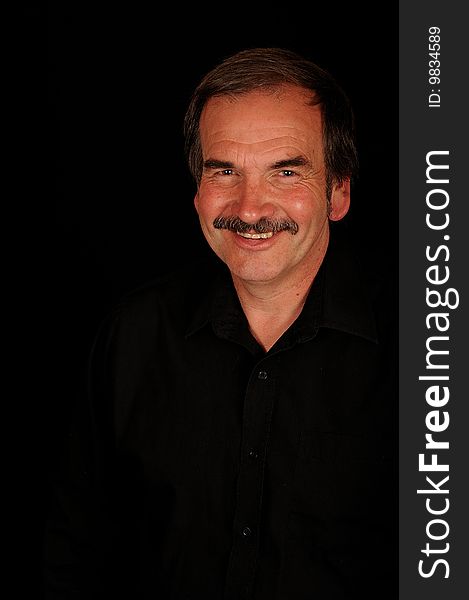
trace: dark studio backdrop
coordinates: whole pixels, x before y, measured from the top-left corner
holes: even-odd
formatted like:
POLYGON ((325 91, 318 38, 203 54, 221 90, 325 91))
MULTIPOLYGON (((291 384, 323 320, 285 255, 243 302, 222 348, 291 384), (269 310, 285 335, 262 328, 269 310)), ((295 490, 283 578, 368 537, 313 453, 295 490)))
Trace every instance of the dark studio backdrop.
POLYGON ((205 72, 234 51, 257 46, 279 46, 295 50, 331 72, 349 95, 355 110, 361 173, 354 185, 351 210, 345 221, 363 252, 368 253, 378 269, 386 270, 397 281, 398 239, 398 172, 397 161, 398 127, 398 5, 382 4, 378 13, 362 4, 359 9, 332 3, 330 9, 292 3, 277 9, 270 4, 253 12, 252 5, 179 5, 171 12, 152 3, 69 2, 49 6, 49 49, 50 147, 49 173, 51 188, 56 198, 56 225, 53 310, 56 329, 53 383, 56 392, 47 407, 46 448, 44 491, 39 510, 40 532, 47 505, 48 480, 57 468, 73 395, 97 327, 113 303, 125 292, 179 264, 186 257, 204 256, 209 250, 202 236, 192 203, 195 187, 184 160, 182 120, 192 90, 205 72))

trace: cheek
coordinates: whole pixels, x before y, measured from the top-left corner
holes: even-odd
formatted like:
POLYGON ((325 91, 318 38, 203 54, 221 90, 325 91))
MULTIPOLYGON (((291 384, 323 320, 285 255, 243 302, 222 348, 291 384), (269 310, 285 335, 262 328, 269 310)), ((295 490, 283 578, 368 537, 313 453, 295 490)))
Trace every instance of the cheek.
POLYGON ((327 203, 325 197, 317 190, 313 190, 309 187, 299 187, 284 194, 284 201, 283 205, 287 213, 294 219, 300 222, 306 223, 312 221, 321 220, 327 216, 327 203))
POLYGON ((231 205, 232 201, 229 193, 225 190, 214 189, 207 185, 201 185, 197 197, 196 204, 196 208, 200 216, 211 217, 219 216, 227 207, 231 205))

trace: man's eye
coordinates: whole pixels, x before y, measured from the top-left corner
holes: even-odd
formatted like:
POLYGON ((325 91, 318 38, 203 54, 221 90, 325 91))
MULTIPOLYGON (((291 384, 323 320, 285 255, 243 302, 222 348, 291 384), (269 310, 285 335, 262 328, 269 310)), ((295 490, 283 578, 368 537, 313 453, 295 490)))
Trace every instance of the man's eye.
POLYGON ((234 173, 233 169, 225 169, 219 172, 222 175, 232 175, 234 173))
POLYGON ((294 171, 286 169, 285 169, 281 171, 280 172, 281 176, 286 177, 291 177, 297 174, 294 171))

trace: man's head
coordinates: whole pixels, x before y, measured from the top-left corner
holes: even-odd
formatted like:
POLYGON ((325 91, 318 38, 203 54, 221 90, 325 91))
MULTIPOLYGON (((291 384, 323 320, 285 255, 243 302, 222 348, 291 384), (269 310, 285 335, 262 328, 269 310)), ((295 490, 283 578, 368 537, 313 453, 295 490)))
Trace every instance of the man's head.
POLYGON ((208 99, 219 96, 233 96, 263 89, 267 90, 286 85, 298 86, 311 92, 309 103, 320 105, 322 118, 322 130, 328 199, 333 184, 353 177, 357 170, 358 164, 354 135, 353 113, 348 98, 331 75, 312 62, 305 59, 292 51, 279 48, 257 48, 241 51, 229 57, 209 72, 201 81, 195 90, 185 116, 184 124, 185 148, 190 170, 198 186, 203 172, 203 158, 200 140, 200 118, 208 99))
POLYGON ((349 204, 350 179, 356 168, 356 154, 353 139, 353 117, 347 98, 331 77, 315 65, 289 51, 278 49, 255 49, 241 52, 228 59, 205 76, 195 91, 185 118, 186 148, 190 167, 198 186, 195 203, 204 235, 214 251, 229 267, 234 277, 244 281, 271 282, 303 277, 319 266, 327 247, 329 231, 328 220, 338 220, 346 214, 349 204))

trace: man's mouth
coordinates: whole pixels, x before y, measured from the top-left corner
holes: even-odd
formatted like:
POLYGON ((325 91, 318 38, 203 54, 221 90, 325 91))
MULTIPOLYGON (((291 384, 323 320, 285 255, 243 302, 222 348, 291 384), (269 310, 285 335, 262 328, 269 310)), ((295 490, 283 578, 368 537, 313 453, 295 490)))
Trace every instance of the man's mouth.
POLYGON ((273 236, 273 232, 257 233, 248 233, 244 232, 236 231, 237 235, 238 235, 246 239, 267 239, 272 237, 273 236))

